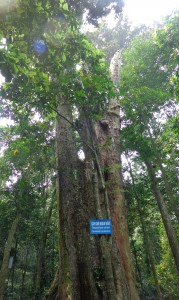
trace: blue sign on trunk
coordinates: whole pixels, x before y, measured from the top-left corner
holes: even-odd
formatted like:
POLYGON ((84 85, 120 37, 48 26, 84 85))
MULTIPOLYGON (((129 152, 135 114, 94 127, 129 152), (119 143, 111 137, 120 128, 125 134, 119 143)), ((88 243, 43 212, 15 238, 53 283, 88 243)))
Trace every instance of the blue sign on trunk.
POLYGON ((97 220, 90 220, 90 234, 112 234, 112 221, 108 219, 101 219, 97 220))

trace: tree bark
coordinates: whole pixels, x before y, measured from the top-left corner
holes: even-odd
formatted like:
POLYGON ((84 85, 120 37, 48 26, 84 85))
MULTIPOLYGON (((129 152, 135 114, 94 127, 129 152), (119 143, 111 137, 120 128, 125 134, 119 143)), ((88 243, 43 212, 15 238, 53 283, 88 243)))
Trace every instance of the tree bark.
MULTIPOLYGON (((110 100, 109 108, 105 117, 99 122, 95 124, 95 132, 100 154, 105 184, 104 194, 106 191, 108 195, 108 202, 105 206, 109 206, 110 213, 113 225, 112 246, 113 250, 112 253, 113 267, 116 289, 116 299, 138 299, 138 296, 135 285, 135 278, 129 243, 129 239, 127 223, 126 208, 124 195, 122 182, 121 165, 120 142, 120 111, 119 100, 117 98, 110 100)), ((117 86, 119 81, 120 54, 118 51, 113 57, 110 68, 111 73, 111 77, 115 85, 117 86)), ((116 92, 118 93, 117 87, 116 88, 116 92)))
POLYGON ((85 154, 85 158, 84 162, 80 162, 77 156, 76 137, 71 112, 71 108, 66 99, 61 98, 58 109, 58 117, 56 131, 57 139, 57 167, 58 171, 57 180, 58 207, 59 215, 59 242, 60 250, 59 257, 60 261, 59 270, 58 299, 63 300, 70 295, 73 300, 134 300, 139 299, 135 286, 135 280, 130 250, 128 236, 125 202, 122 185, 120 168, 119 135, 119 107, 118 100, 114 99, 110 104, 106 117, 100 122, 94 123, 86 118, 82 119, 82 128, 80 135, 82 141, 85 154), (89 228, 89 220, 97 218, 111 218, 113 223, 113 232, 112 237, 108 236, 98 236, 90 235, 89 228), (100 278, 95 275, 96 271, 102 274, 100 278))
POLYGON ((13 241, 15 233, 16 233, 17 228, 20 218, 20 216, 17 216, 15 220, 13 222, 11 228, 9 232, 8 238, 5 247, 4 254, 1 268, 0 273, 0 300, 3 300, 3 295, 5 287, 5 283, 8 271, 8 262, 13 241))
POLYGON ((121 166, 120 158, 118 137, 119 133, 119 104, 113 107, 111 106, 104 122, 106 123, 99 123, 95 125, 95 128, 98 144, 100 148, 101 159, 104 172, 105 184, 104 194, 107 191, 109 201, 109 208, 113 226, 112 246, 113 250, 112 252, 113 268, 113 275, 115 279, 116 289, 116 299, 138 299, 138 297, 135 286, 135 280, 129 244, 126 211, 126 209, 120 170, 121 166))
MULTIPOLYGON (((75 242, 74 203, 77 196, 77 178, 76 180, 77 172, 77 153, 75 145, 74 133, 69 123, 62 118, 58 117, 56 130, 57 132, 57 169, 58 175, 57 184, 59 219, 59 238, 60 250, 59 257, 60 261, 59 276, 59 289, 58 296, 60 300, 65 300, 68 294, 71 293, 74 300, 80 299, 79 291, 80 291, 78 278, 77 263, 77 255, 76 251, 75 242)), ((70 108, 66 103, 65 105, 65 100, 61 99, 58 110, 62 115, 70 120, 70 108)))
POLYGON ((59 222, 59 235, 60 255, 59 282, 58 299, 63 300, 69 295, 75 300, 81 299, 93 299, 95 300, 102 299, 95 284, 94 271, 99 265, 100 250, 99 247, 99 241, 90 235, 89 230, 89 220, 96 217, 96 213, 93 182, 93 162, 91 158, 91 152, 87 153, 85 162, 81 162, 77 155, 76 136, 71 125, 72 119, 70 107, 64 100, 59 105, 59 111, 65 118, 58 118, 57 123, 57 163, 58 171, 57 186, 58 200, 59 222), (70 123, 66 121, 70 119, 70 123))

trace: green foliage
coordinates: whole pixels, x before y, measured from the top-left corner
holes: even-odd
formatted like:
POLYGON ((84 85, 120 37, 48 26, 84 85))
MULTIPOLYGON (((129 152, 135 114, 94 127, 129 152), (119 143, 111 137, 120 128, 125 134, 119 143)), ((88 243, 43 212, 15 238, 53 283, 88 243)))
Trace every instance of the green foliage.
POLYGON ((140 287, 141 295, 145 300, 151 297, 156 298, 155 283, 154 278, 151 270, 145 240, 146 233, 150 241, 160 287, 163 297, 167 299, 170 297, 174 300, 178 298, 176 270, 164 228, 161 224, 161 218, 155 203, 151 191, 150 182, 144 161, 148 160, 151 161, 156 174, 156 182, 160 189, 170 215, 170 219, 174 228, 178 231, 178 225, 176 214, 173 210, 173 202, 178 208, 177 184, 178 178, 177 158, 179 137, 178 134, 178 115, 177 111, 178 87, 176 78, 178 78, 178 49, 178 25, 179 16, 177 11, 173 16, 167 19, 165 24, 159 28, 154 32, 145 32, 134 39, 131 43, 130 47, 123 53, 123 65, 121 71, 120 91, 121 95, 120 99, 122 107, 122 148, 125 153, 130 153, 129 160, 131 167, 126 168, 130 173, 129 178, 125 185, 126 196, 128 205, 129 223, 129 228, 138 283, 140 287), (165 175, 173 193, 174 201, 172 202, 168 194, 166 186, 164 182, 165 175), (141 217, 143 220, 146 232, 144 232, 141 217), (159 158, 162 164, 163 169, 160 167, 159 158))
MULTIPOLYGON (((108 68, 102 52, 94 47, 79 30, 79 23, 84 7, 89 9, 88 17, 93 23, 97 21, 97 17, 107 14, 111 10, 107 7, 112 1, 106 1, 105 5, 99 1, 95 10, 91 1, 40 1, 20 1, 16 7, 9 9, 8 13, 2 12, 2 18, 0 22, 0 35, 4 44, 0 48, 0 68, 7 81, 2 87, 0 93, 0 101, 1 105, 0 116, 14 120, 14 125, 8 128, 2 128, 0 133, 4 149, 0 162, 0 193, 1 197, 0 202, 1 212, 0 227, 4 229, 1 236, 0 259, 2 259, 5 242, 8 235, 9 225, 16 214, 20 212, 22 216, 14 242, 17 250, 17 260, 14 266, 14 271, 9 274, 9 282, 6 288, 5 300, 12 294, 13 298, 30 299, 34 298, 35 279, 39 255, 42 253, 42 275, 39 293, 39 298, 43 297, 44 292, 49 287, 57 268, 58 256, 57 215, 54 207, 52 207, 52 215, 47 225, 48 214, 53 197, 56 181, 55 154, 55 130, 56 112, 59 102, 65 98, 72 110, 76 110, 80 118, 86 117, 98 120, 105 112, 110 97, 114 97, 113 84, 109 79, 108 68), (77 71, 77 65, 81 65, 81 69, 77 71), (11 282, 14 289, 10 287, 11 282)), ((122 1, 117 1, 111 3, 117 12, 122 6, 122 1)))
MULTIPOLYGON (((161 250, 159 229, 160 221, 160 215, 157 208, 151 192, 148 175, 146 173, 145 169, 141 167, 142 163, 139 157, 136 157, 132 163, 132 183, 131 178, 124 181, 125 196, 127 201, 128 211, 128 220, 130 237, 131 247, 134 257, 134 263, 136 271, 137 282, 139 289, 140 297, 146 299, 155 298, 155 289, 153 279, 153 275, 151 269, 148 251, 148 247, 146 239, 146 234, 150 241, 152 248, 153 254, 155 257, 155 263, 157 264, 161 259, 161 250)), ((131 160, 129 153, 127 158, 131 160)))
POLYGON ((157 266, 157 271, 159 275, 160 284, 163 288, 165 291, 165 295, 166 299, 172 295, 173 299, 177 299, 179 297, 178 284, 178 274, 174 265, 174 264, 170 247, 168 246, 166 234, 162 224, 160 224, 160 234, 161 238, 160 241, 161 249, 162 259, 157 266))
MULTIPOLYGON (((109 78, 108 69, 104 54, 93 46, 79 30, 79 24, 84 9, 88 9, 88 18, 93 24, 97 22, 97 18, 106 15, 109 11, 109 3, 118 14, 122 6, 122 1, 97 1, 95 8, 91 1, 39 1, 19 1, 18 5, 7 11, 5 7, 0 14, 0 37, 4 44, 0 49, 0 70, 7 80, 1 90, 0 99, 1 107, 0 116, 13 119, 16 124, 7 128, 0 128, 1 143, 5 148, 0 159, 0 229, 0 260, 2 260, 5 242, 12 219, 20 212, 22 217, 14 243, 17 247, 17 258, 14 271, 14 292, 7 285, 6 296, 7 300, 12 291, 13 298, 30 299, 34 297, 34 281, 38 257, 50 206, 54 196, 56 170, 55 166, 55 114, 59 101, 66 101, 71 109, 76 111, 78 122, 85 117, 98 120, 105 114, 110 98, 115 96, 112 82, 109 78), (23 293, 21 296, 23 273, 25 277, 23 293)), ((123 64, 121 72, 120 92, 123 115, 122 141, 124 150, 129 149, 135 154, 131 159, 135 182, 131 183, 131 178, 124 184, 129 211, 129 228, 136 266, 138 283, 143 297, 155 296, 154 283, 149 262, 141 219, 142 214, 146 227, 146 231, 151 242, 161 286, 164 294, 177 297, 176 280, 169 250, 163 230, 159 214, 151 192, 149 179, 143 161, 146 156, 155 161, 155 152, 149 132, 151 130, 160 154, 172 179, 176 178, 176 162, 178 151, 178 122, 177 115, 169 116, 165 125, 157 123, 155 114, 164 110, 165 119, 170 110, 166 105, 167 101, 178 97, 178 27, 178 13, 169 18, 164 26, 153 33, 140 29, 144 32, 134 39, 123 55, 123 64), (167 293, 167 279, 171 280, 170 289, 167 293)), ((49 286, 57 267, 58 255, 58 241, 56 225, 56 211, 52 207, 52 215, 47 229, 43 260, 43 273, 39 298, 49 286)), ((119 46, 125 48, 136 33, 131 31, 127 22, 123 25, 118 23, 117 27, 111 31, 102 28, 101 46, 104 50, 103 37, 107 42, 110 34, 115 39, 107 51, 109 59, 119 46), (122 38, 118 32, 120 27, 122 38)), ((103 289, 104 272, 100 267, 93 270, 96 284, 99 290, 103 289)), ((161 188, 165 190, 160 174, 158 180, 161 188)), ((118 169, 120 165, 113 165, 113 169, 118 169)), ((175 182, 172 187, 176 190, 175 182)))
POLYGON ((104 270, 100 267, 95 267, 93 270, 93 275, 95 279, 95 283, 97 287, 99 290, 100 291, 102 291, 104 287, 104 270))
POLYGON ((105 19, 101 22, 97 28, 92 32, 88 32, 86 33, 89 38, 96 47, 104 51, 104 52, 109 63, 116 51, 120 50, 121 51, 128 48, 132 39, 137 35, 142 34, 140 33, 145 32, 146 28, 147 27, 143 26, 135 28, 131 28, 131 25, 128 19, 121 14, 117 19, 118 20, 116 25, 112 28, 110 28, 105 19))
POLYGON ((152 38, 152 36, 146 37, 140 36, 135 38, 131 45, 130 49, 124 52, 123 61, 124 66, 121 71, 121 80, 120 89, 122 98, 121 103, 125 105, 126 113, 130 114, 131 119, 136 117, 135 111, 139 116, 139 110, 142 115, 143 110, 146 118, 147 116, 151 118, 151 113, 158 111, 159 107, 164 104, 169 97, 169 91, 167 90, 168 78, 168 74, 162 70, 161 65, 157 61, 159 58, 160 52, 155 42, 152 38))
MULTIPOLYGON (((0 236, 1 241, 0 256, 1 261, 5 244, 8 234, 9 226, 16 214, 20 212, 22 217, 14 243, 18 243, 17 248, 14 276, 9 272, 9 285, 14 280, 14 291, 8 285, 6 291, 8 299, 11 292, 15 295, 20 295, 22 288, 22 274, 25 274, 25 285, 23 289, 24 294, 27 299, 32 298, 34 293, 34 282, 38 253, 45 226, 48 211, 51 201, 54 197, 53 191, 55 184, 55 167, 54 144, 54 133, 53 114, 51 119, 39 120, 35 120, 33 114, 25 117, 22 113, 20 124, 9 128, 2 128, 2 135, 6 148, 1 159, 0 167, 1 171, 0 205, 1 209, 0 227, 3 229, 0 236), (28 255, 26 260, 26 248, 28 248, 28 255)), ((51 221, 47 232, 50 232, 47 238, 48 242, 44 250, 44 263, 48 271, 48 276, 46 275, 47 280, 43 279, 41 294, 46 286, 48 286, 54 274, 58 256, 57 232, 56 225, 56 214, 53 210, 53 217, 51 221), (49 251, 53 262, 48 264, 49 256, 49 251)))
POLYGON ((161 57, 161 62, 164 68, 166 69, 170 76, 170 86, 171 92, 178 100, 178 70, 179 72, 178 66, 179 57, 178 59, 179 36, 179 12, 172 13, 174 14, 166 18, 165 27, 164 27, 160 29, 156 32, 156 42, 162 54, 161 57))

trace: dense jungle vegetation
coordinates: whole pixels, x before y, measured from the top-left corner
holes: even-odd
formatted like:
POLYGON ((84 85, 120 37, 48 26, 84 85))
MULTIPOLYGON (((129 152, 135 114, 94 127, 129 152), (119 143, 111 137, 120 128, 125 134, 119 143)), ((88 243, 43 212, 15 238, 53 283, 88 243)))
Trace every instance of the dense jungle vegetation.
POLYGON ((11 125, 0 125, 0 300, 65 299, 80 300, 179 299, 179 126, 179 11, 174 13, 153 29, 142 26, 133 29, 128 21, 122 14, 123 1, 98 1, 48 0, 12 1, 0 3, 0 71, 5 81, 0 88, 0 118, 11 121, 11 125), (90 235, 89 222, 97 219, 112 219, 113 235, 90 235), (112 9, 119 18, 114 28, 109 28, 104 18, 112 9), (95 26, 95 30, 85 33, 81 30, 83 13, 87 11, 87 21, 95 26))

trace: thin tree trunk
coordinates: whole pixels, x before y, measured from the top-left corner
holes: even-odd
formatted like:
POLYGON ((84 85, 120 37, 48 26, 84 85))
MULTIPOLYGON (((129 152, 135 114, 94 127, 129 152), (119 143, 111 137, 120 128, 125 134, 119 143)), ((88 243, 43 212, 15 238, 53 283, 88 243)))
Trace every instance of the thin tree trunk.
POLYGON ((147 166, 151 181, 152 185, 153 193, 157 202, 161 215, 166 232, 174 259, 176 267, 179 273, 179 247, 176 235, 171 223, 171 222, 166 206, 159 188, 157 182, 154 170, 151 162, 147 160, 145 162, 147 166))
POLYGON ((18 247, 17 238, 15 244, 15 248, 14 261, 12 271, 12 295, 14 292, 14 280, 15 270, 15 266, 17 251, 17 245, 18 247))
POLYGON ((27 249, 26 252, 25 263, 24 268, 22 274, 21 289, 20 296, 20 300, 23 300, 24 298, 24 288, 25 278, 27 270, 27 265, 28 267, 27 260, 28 262, 28 257, 29 251, 28 253, 28 248, 25 249, 27 249))
POLYGON ((145 223, 141 212, 141 210, 139 207, 140 221, 141 219, 142 229, 143 233, 145 242, 146 244, 147 253, 149 258, 151 268, 153 275, 156 288, 158 297, 159 300, 163 300, 159 285, 158 277, 155 266, 155 262, 152 249, 151 243, 148 237, 148 235, 146 229, 145 223))
POLYGON ((54 278, 49 289, 48 290, 48 291, 43 299, 44 300, 55 300, 57 298, 57 294, 59 281, 59 271, 57 270, 54 278))
POLYGON ((141 288, 142 292, 143 290, 143 285, 142 278, 141 269, 138 261, 137 252, 135 245, 135 243, 131 235, 131 243, 133 251, 132 251, 134 255, 134 258, 137 271, 136 277, 138 277, 138 281, 139 281, 141 288), (137 275, 138 273, 138 276, 137 275))
POLYGON ((132 179, 133 192, 134 191, 137 203, 138 211, 142 227, 142 229, 146 251, 146 253, 148 256, 150 263, 151 268, 153 275, 157 293, 158 297, 159 300, 162 300, 162 296, 159 284, 158 277, 155 266, 155 262, 153 252, 151 243, 148 237, 148 233, 147 233, 145 221, 143 217, 141 206, 141 200, 137 193, 136 189, 135 188, 135 183, 131 165, 129 161, 127 153, 126 152, 126 156, 129 167, 129 171, 132 179))
POLYGON ((159 285, 158 277, 155 266, 155 262, 153 253, 152 248, 152 246, 147 234, 145 222, 141 211, 141 207, 139 198, 137 199, 138 203, 138 209, 140 217, 140 220, 142 225, 142 229, 146 246, 147 253, 149 258, 150 264, 154 279, 155 284, 158 297, 159 300, 163 300, 159 285))
POLYGON ((11 228, 9 232, 8 238, 5 247, 4 254, 1 268, 0 273, 0 300, 3 300, 3 295, 5 287, 5 283, 8 271, 8 262, 12 245, 15 233, 16 233, 17 228, 20 218, 20 216, 17 216, 15 220, 13 222, 11 228))
POLYGON ((35 291, 34 295, 35 299, 39 296, 38 295, 40 288, 41 284, 42 268, 44 257, 45 248, 47 237, 49 226, 51 218, 52 211, 55 197, 53 196, 51 203, 48 210, 46 219, 43 227, 43 231, 41 241, 39 248, 39 251, 37 261, 37 268, 35 280, 35 291))
POLYGON ((178 221, 179 223, 179 209, 178 211, 176 200, 173 193, 171 184, 169 182, 164 168, 162 164, 161 158, 158 152, 154 138, 153 138, 149 128, 147 124, 145 125, 147 125, 148 133, 149 133, 152 144, 156 158, 156 162, 158 165, 161 171, 163 180, 164 181, 166 193, 171 204, 173 208, 173 210, 178 221))

